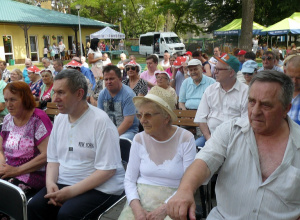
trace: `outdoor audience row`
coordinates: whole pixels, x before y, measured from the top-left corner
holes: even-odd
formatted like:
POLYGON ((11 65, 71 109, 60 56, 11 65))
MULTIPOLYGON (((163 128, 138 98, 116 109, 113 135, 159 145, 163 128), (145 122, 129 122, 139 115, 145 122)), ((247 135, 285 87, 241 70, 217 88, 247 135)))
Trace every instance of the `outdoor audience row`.
POLYGON ((300 169, 299 134, 299 101, 300 55, 286 57, 281 69, 273 51, 267 51, 262 55, 263 67, 259 69, 251 52, 240 50, 236 57, 229 54, 220 54, 219 48, 215 48, 215 56, 210 59, 199 51, 175 57, 165 53, 164 60, 159 64, 156 54, 146 58, 147 70, 143 71, 135 59, 122 61, 118 66, 108 64, 104 66, 102 52, 93 46, 92 40, 88 58, 92 68, 84 67, 80 58, 75 56, 64 68, 61 59, 54 60, 52 67, 47 57, 43 62, 45 69, 41 71, 28 60, 23 72, 24 82, 10 78, 10 84, 1 79, 0 108, 6 111, 1 133, 0 160, 0 176, 22 188, 28 197, 36 194, 28 205, 28 219, 70 219, 94 218, 108 206, 118 199, 125 187, 127 203, 118 219, 186 219, 187 214, 194 220, 195 206, 193 192, 219 169, 219 176, 216 191, 218 205, 210 214, 210 218, 219 219, 221 215, 230 219, 238 217, 246 218, 251 215, 266 219, 270 217, 271 211, 274 219, 296 219, 300 217, 299 204, 299 179, 290 177, 298 175, 300 169), (176 108, 197 110, 195 118, 203 135, 197 141, 188 130, 171 125, 178 118, 173 111, 176 108), (60 114, 56 117, 53 127, 45 112, 34 107, 36 100, 56 102, 60 114), (119 136, 133 140, 129 163, 125 174, 120 158, 119 136), (244 185, 251 182, 252 187, 231 188, 237 183, 244 185), (196 145, 204 148, 196 156, 196 145), (261 189, 260 203, 254 204, 261 189), (140 122, 144 131, 138 134, 140 122), (289 185, 283 184, 288 178, 289 185), (26 84, 26 76, 30 82, 26 84), (231 203, 226 202, 230 198, 231 203))

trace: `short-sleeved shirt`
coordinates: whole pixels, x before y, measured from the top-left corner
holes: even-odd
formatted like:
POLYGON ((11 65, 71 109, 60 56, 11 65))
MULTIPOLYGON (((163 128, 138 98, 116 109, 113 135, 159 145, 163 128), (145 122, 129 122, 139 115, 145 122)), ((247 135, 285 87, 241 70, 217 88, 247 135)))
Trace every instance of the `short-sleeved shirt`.
POLYGON ((119 127, 122 122, 124 121, 124 117, 126 116, 130 116, 134 115, 134 120, 132 126, 125 132, 132 132, 137 133, 138 131, 139 122, 135 115, 136 113, 136 109, 133 103, 133 97, 135 97, 135 93, 133 92, 131 88, 123 84, 122 83, 122 88, 116 96, 112 97, 107 89, 102 90, 99 95, 98 100, 98 107, 106 112, 116 126, 119 127), (112 101, 114 106, 114 111, 111 110, 109 104, 110 101, 112 101))
MULTIPOLYGON (((140 76, 140 77, 146 81, 151 83, 155 85, 157 84, 156 78, 154 74, 152 76, 150 75, 149 74, 147 69, 146 71, 142 72, 140 76)), ((148 87, 148 90, 150 90, 150 87, 148 87)))
POLYGON ((24 82, 25 81, 28 85, 30 82, 30 80, 28 76, 27 68, 25 67, 23 71, 24 82))
POLYGON ((89 68, 82 66, 81 69, 82 74, 87 78, 92 85, 92 90, 94 90, 96 83, 95 78, 93 73, 89 68))
MULTIPOLYGON (((272 69, 273 70, 278 71, 283 73, 283 69, 275 65, 274 65, 272 69)), ((258 72, 265 70, 263 66, 262 68, 259 69, 258 72)))
MULTIPOLYGON (((137 97, 139 94, 143 94, 144 96, 148 93, 147 84, 141 77, 138 82, 136 84, 134 88, 132 89, 136 95, 137 97)), ((122 81, 122 83, 128 86, 131 86, 129 85, 130 81, 129 79, 128 79, 126 79, 122 81)))
POLYGON ((300 94, 299 94, 294 98, 293 98, 292 102, 292 106, 289 112, 288 113, 288 114, 294 122, 295 121, 298 124, 300 125, 300 94))
POLYGON ((199 123, 207 123, 208 126, 211 133, 215 130, 217 126, 223 122, 234 118, 243 117, 247 117, 248 109, 247 111, 248 99, 248 85, 242 83, 237 80, 232 88, 226 92, 222 87, 219 82, 217 82, 209 86, 204 93, 200 102, 195 118, 194 122, 199 123))
MULTIPOLYGON (((32 115, 26 125, 20 127, 15 125, 12 117, 9 113, 4 119, 1 134, 2 139, 3 137, 3 148, 6 159, 6 163, 11 166, 17 167, 22 165, 30 161, 40 154, 40 152, 38 149, 38 145, 46 138, 50 135, 52 128, 52 124, 49 118, 44 111, 39 109, 35 109, 32 115)), ((39 189, 45 186, 45 166, 40 169, 40 170, 18 176, 16 178, 34 188, 39 189)))
POLYGON ((119 195, 123 192, 124 188, 123 184, 125 172, 121 160, 118 131, 105 112, 93 106, 89 105, 89 108, 83 113, 79 119, 72 123, 69 121, 68 114, 59 114, 55 120, 53 130, 50 136, 47 153, 47 161, 53 163, 59 163, 59 171, 57 184, 73 185, 85 179, 97 170, 116 170, 116 173, 112 177, 102 184, 94 188, 104 193, 110 194, 119 195))
POLYGON ((31 82, 29 85, 33 95, 37 97, 39 97, 41 86, 42 88, 43 83, 42 79, 39 79, 37 82, 33 83, 31 82))
POLYGON ((203 74, 201 82, 197 85, 194 83, 192 78, 191 77, 187 78, 184 80, 180 89, 179 102, 185 103, 185 107, 189 109, 197 109, 200 103, 202 97, 207 87, 212 84, 215 83, 215 80, 203 74))
POLYGON ((241 219, 252 219, 293 220, 297 219, 300 215, 300 210, 299 206, 300 202, 300 135, 300 127, 288 117, 289 131, 289 137, 283 159, 281 163, 273 173, 263 182, 262 179, 259 154, 254 133, 250 125, 248 118, 242 118, 230 120, 219 126, 206 143, 204 148, 196 155, 196 159, 200 159, 204 161, 211 172, 211 176, 218 170, 218 177, 215 191, 216 191, 217 206, 209 214, 206 220, 241 219))

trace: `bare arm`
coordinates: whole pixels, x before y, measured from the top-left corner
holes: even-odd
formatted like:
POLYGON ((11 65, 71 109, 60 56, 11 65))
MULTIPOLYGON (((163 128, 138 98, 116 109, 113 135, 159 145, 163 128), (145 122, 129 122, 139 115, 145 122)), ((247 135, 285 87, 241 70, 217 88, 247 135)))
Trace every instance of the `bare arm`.
POLYGON ((196 207, 194 199, 194 194, 196 190, 210 175, 210 171, 206 164, 203 160, 196 159, 190 166, 185 173, 181 181, 180 185, 176 194, 168 201, 167 206, 167 212, 169 216, 173 219, 177 219, 186 220, 188 212, 191 220, 195 220, 195 211, 196 207))
POLYGON ((130 206, 133 212, 135 220, 145 220, 146 218, 147 212, 141 205, 140 200, 136 199, 135 199, 130 202, 130 206))
POLYGON ((179 102, 179 109, 186 110, 185 103, 181 102, 179 102))
POLYGON ((94 58, 94 54, 90 53, 88 55, 88 60, 89 64, 95 63, 100 60, 104 60, 104 58, 102 57, 94 58))
POLYGON ((176 80, 175 79, 177 72, 176 68, 172 67, 171 66, 172 74, 172 79, 170 85, 172 87, 175 89, 176 85, 176 80))
POLYGON ((205 138, 207 141, 211 136, 211 134, 209 129, 207 123, 199 123, 199 127, 205 138))
MULTIPOLYGON (((1 178, 3 179, 9 177, 14 177, 25 174, 33 172, 37 170, 46 164, 47 161, 46 160, 47 148, 49 137, 47 137, 36 147, 40 150, 40 154, 31 160, 24 164, 18 167, 14 167, 7 164, 4 164, 3 167, 3 175, 1 178)), ((0 174, 1 176, 1 172, 0 174)))
POLYGON ((206 71, 205 75, 209 77, 212 77, 211 69, 209 64, 206 64, 204 67, 205 71, 206 71))
POLYGON ((119 125, 118 130, 119 135, 121 135, 127 131, 132 125, 134 120, 134 115, 129 115, 131 116, 125 116, 123 122, 119 125))

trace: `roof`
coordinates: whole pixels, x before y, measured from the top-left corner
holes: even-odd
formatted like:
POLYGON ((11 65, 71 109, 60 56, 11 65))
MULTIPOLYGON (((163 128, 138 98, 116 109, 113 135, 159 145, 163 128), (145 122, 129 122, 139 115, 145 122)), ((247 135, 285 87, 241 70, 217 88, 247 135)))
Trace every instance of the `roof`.
MULTIPOLYGON (((214 35, 240 35, 241 31, 242 20, 241 18, 239 19, 235 19, 230 23, 223 27, 215 31, 214 30, 214 35)), ((259 34, 265 27, 255 22, 253 22, 253 34, 259 34)))
MULTIPOLYGON (((22 3, 11 0, 1 0, 0 15, 0 23, 5 23, 28 24, 34 25, 55 26, 78 26, 78 16, 69 14, 65 14, 54 10, 45 9, 35 6, 22 3)), ((81 26, 86 27, 97 27, 116 26, 108 23, 86 18, 80 16, 80 22, 81 26)))
POLYGON ((108 39, 123 39, 125 38, 125 34, 119 32, 114 30, 109 27, 106 27, 90 35, 91 38, 108 39))

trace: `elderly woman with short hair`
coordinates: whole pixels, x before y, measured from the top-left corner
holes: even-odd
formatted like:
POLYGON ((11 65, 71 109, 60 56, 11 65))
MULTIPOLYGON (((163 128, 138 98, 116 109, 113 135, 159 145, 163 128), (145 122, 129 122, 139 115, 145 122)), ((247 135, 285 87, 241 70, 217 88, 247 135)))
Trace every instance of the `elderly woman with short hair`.
POLYGON ((146 95, 148 91, 147 84, 139 75, 141 68, 139 64, 137 64, 134 60, 125 65, 126 72, 129 78, 126 78, 126 79, 122 81, 122 83, 128 86, 133 90, 137 97, 138 96, 144 96, 146 95))
POLYGON ((144 129, 144 131, 135 135, 132 145, 124 183, 127 198, 127 202, 118 220, 137 219, 170 219, 166 213, 166 206, 165 201, 174 194, 178 187, 182 177, 188 166, 193 162, 196 152, 195 141, 192 133, 182 128, 172 125, 173 121, 177 120, 176 114, 173 111, 175 104, 173 96, 171 93, 161 87, 155 86, 148 93, 145 97, 134 97, 133 100, 138 111, 137 115, 144 129))
POLYGON ((171 93, 172 93, 173 96, 176 104, 177 104, 177 95, 175 89, 170 86, 170 78, 169 74, 165 71, 161 71, 157 70, 156 72, 155 70, 155 75, 157 83, 158 86, 167 90, 171 93))
POLYGON ((23 74, 21 70, 19 69, 13 69, 11 72, 11 82, 16 81, 23 81, 23 74))

